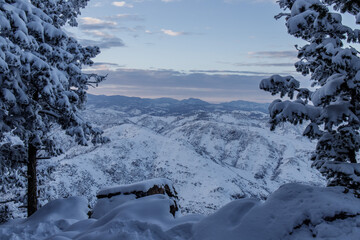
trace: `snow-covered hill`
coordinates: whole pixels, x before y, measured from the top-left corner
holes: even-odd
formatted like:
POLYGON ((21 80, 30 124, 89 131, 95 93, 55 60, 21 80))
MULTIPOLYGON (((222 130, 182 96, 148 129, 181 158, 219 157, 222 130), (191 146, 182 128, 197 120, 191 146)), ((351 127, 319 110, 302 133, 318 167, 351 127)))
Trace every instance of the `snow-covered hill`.
POLYGON ((172 180, 180 198, 180 203, 183 212, 203 213, 209 214, 232 200, 249 196, 264 199, 281 185, 290 182, 300 182, 321 185, 325 183, 316 170, 311 168, 311 163, 308 159, 314 143, 301 136, 301 126, 296 128, 287 124, 274 132, 270 131, 267 122, 267 114, 260 111, 246 111, 253 105, 260 109, 266 109, 266 105, 242 102, 216 105, 193 99, 182 101, 168 99, 152 100, 135 99, 120 97, 123 101, 117 102, 115 97, 103 97, 98 101, 92 96, 88 108, 84 113, 86 118, 104 129, 105 135, 112 139, 110 143, 104 145, 83 147, 74 145, 68 137, 61 136, 64 146, 67 150, 65 154, 42 163, 40 167, 51 168, 50 179, 42 184, 46 194, 42 199, 54 199, 71 195, 78 196, 85 196, 94 204, 96 192, 103 187, 134 182, 152 178, 161 177, 172 180), (127 108, 125 102, 131 107, 127 108))

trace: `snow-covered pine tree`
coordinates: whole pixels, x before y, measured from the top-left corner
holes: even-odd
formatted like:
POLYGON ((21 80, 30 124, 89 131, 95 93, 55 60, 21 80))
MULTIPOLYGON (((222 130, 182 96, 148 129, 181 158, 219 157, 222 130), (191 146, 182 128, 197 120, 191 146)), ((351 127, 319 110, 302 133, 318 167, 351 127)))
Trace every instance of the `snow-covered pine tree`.
POLYGON ((39 151, 45 151, 51 155, 61 153, 61 146, 48 134, 55 123, 60 126, 80 144, 86 145, 91 138, 93 143, 107 141, 101 135, 101 131, 93 127, 81 118, 79 111, 83 106, 86 100, 86 92, 89 85, 96 85, 105 78, 94 74, 85 74, 81 70, 84 65, 93 65, 92 59, 99 53, 99 47, 83 47, 74 38, 70 37, 60 28, 67 23, 75 27, 76 23, 75 17, 80 13, 80 9, 86 5, 89 0, 34 0, 30 1, 24 0, 0 0, 0 136, 0 140, 7 131, 17 136, 25 143, 27 155, 27 172, 28 182, 27 201, 28 216, 37 211, 37 190, 36 165, 39 151))
POLYGON ((275 100, 269 108, 271 128, 273 129, 281 122, 287 121, 294 124, 301 123, 305 120, 309 122, 303 134, 318 141, 315 152, 313 156, 314 164, 329 180, 328 185, 341 185, 353 189, 359 189, 360 183, 360 168, 356 156, 360 146, 359 128, 360 124, 360 62, 359 53, 353 46, 360 42, 360 30, 350 28, 342 23, 342 14, 347 13, 355 16, 356 24, 360 24, 360 2, 356 0, 279 0, 279 5, 284 11, 274 18, 285 17, 287 29, 289 34, 307 41, 306 45, 297 48, 299 61, 295 63, 296 70, 305 76, 309 74, 313 89, 300 88, 300 82, 290 76, 284 77, 276 75, 261 81, 260 88, 274 95, 280 93, 280 97, 288 96, 292 100, 296 94, 296 100, 290 101, 275 100))

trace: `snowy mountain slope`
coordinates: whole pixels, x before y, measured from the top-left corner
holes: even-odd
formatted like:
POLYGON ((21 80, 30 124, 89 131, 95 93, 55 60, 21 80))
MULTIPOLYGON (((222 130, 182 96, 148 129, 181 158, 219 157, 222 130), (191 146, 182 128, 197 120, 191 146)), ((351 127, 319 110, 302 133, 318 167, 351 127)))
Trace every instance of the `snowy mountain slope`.
POLYGON ((310 167, 309 156, 314 144, 301 136, 301 129, 286 125, 272 133, 267 125, 267 115, 263 113, 234 110, 229 111, 221 110, 206 112, 200 107, 182 114, 164 110, 153 110, 151 114, 140 105, 134 106, 128 111, 119 110, 118 106, 103 107, 90 105, 84 116, 104 129, 106 134, 112 141, 105 145, 84 147, 74 146, 69 138, 63 137, 64 146, 68 149, 66 153, 43 163, 43 166, 52 166, 51 180, 45 184, 46 192, 51 199, 72 195, 84 195, 94 204, 96 192, 103 187, 134 182, 157 177, 164 177, 172 180, 179 194, 181 207, 184 212, 210 213, 232 200, 249 196, 265 199, 267 195, 277 189, 281 184, 289 182, 305 182, 317 185, 325 184, 318 172, 310 167))

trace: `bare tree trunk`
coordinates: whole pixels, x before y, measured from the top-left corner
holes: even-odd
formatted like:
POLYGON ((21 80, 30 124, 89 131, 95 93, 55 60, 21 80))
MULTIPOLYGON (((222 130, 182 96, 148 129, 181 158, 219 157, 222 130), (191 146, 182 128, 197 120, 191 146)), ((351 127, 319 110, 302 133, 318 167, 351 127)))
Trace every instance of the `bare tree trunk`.
POLYGON ((27 174, 28 179, 27 200, 27 209, 28 217, 32 215, 33 213, 37 211, 37 175, 36 177, 37 169, 36 171, 37 158, 36 160, 37 151, 36 147, 31 144, 29 144, 28 149, 28 153, 27 174))

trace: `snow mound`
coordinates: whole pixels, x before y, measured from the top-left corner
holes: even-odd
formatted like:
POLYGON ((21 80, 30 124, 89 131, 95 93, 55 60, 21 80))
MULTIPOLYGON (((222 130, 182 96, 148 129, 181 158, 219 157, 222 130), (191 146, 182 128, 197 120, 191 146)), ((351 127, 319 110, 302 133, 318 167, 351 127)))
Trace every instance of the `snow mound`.
POLYGON ((49 237, 62 232, 67 228, 80 221, 88 219, 88 201, 82 197, 72 197, 64 199, 58 199, 48 203, 27 219, 20 219, 12 220, 0 226, 0 239, 4 240, 8 239, 15 240, 19 240, 23 239, 30 240, 46 239, 49 237))
POLYGON ((87 214, 89 210, 88 206, 88 202, 86 198, 80 197, 72 197, 65 199, 58 199, 51 202, 47 204, 36 212, 25 221, 27 222, 36 223, 38 222, 55 221, 63 219, 68 219, 81 220, 89 218, 87 214))
MULTIPOLYGON (((284 185, 276 191, 263 203, 258 203, 248 200, 241 200, 233 202, 219 210, 215 215, 225 211, 229 212, 206 226, 196 230, 194 239, 236 239, 236 236, 246 236, 246 240, 296 239, 358 239, 360 229, 356 223, 360 221, 360 200, 353 195, 344 193, 344 188, 340 187, 325 188, 308 186, 293 183, 284 185), (232 217, 232 210, 240 211, 239 218, 235 219, 232 217), (242 207, 245 205, 252 207, 244 213, 242 207), (226 220, 231 218, 236 220, 225 226, 226 220), (328 229, 338 226, 338 232, 328 231, 328 229), (212 233, 211 236, 203 229, 211 229, 212 233), (344 229, 342 225, 348 226, 344 229)), ((207 221, 211 216, 203 220, 207 221)))
POLYGON ((169 208, 173 202, 167 195, 157 194, 127 201, 116 207, 103 216, 96 219, 86 219, 83 198, 77 198, 58 200, 48 204, 35 215, 27 220, 13 221, 0 226, 0 239, 49 239, 54 240, 85 239, 89 240, 96 239, 150 240, 169 239, 183 240, 187 239, 194 240, 244 239, 249 240, 276 240, 280 239, 291 240, 299 239, 303 240, 312 239, 339 239, 356 240, 360 234, 360 199, 341 187, 322 188, 293 183, 284 185, 276 191, 264 202, 252 198, 236 200, 228 204, 209 216, 194 215, 174 216, 169 212, 169 208), (63 221, 59 218, 63 216, 63 221))

